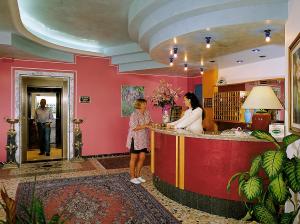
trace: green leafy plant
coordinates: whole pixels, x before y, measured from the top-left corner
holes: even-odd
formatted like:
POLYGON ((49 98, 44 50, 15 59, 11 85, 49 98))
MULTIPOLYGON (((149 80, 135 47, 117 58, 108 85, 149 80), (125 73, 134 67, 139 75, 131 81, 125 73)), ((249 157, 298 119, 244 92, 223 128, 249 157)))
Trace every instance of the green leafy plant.
POLYGON ((0 204, 4 210, 6 214, 6 221, 4 221, 0 220, 0 223, 3 224, 15 224, 16 222, 16 204, 15 200, 14 200, 8 196, 8 194, 5 188, 1 189, 1 196, 3 203, 1 201, 0 204))
POLYGON ((300 136, 292 134, 283 138, 282 144, 276 141, 274 137, 267 132, 258 130, 251 132, 254 137, 274 143, 275 149, 269 149, 256 157, 253 160, 249 171, 241 172, 234 174, 228 182, 227 189, 229 191, 233 182, 237 180, 238 186, 238 190, 239 196, 243 199, 248 210, 244 220, 254 219, 263 224, 292 224, 300 208, 298 204, 295 204, 291 198, 290 189, 295 193, 299 193, 300 189, 300 159, 295 157, 291 159, 287 158, 286 150, 288 146, 300 138, 300 136), (294 208, 293 212, 285 213, 284 210, 284 205, 288 200, 293 204, 294 208))
MULTIPOLYGON (((23 208, 24 216, 18 216, 16 213, 16 201, 8 196, 7 192, 6 191, 4 187, 2 191, 1 189, 1 197, 4 203, 0 203, 1 207, 2 206, 6 213, 6 221, 4 221, 0 220, 0 224, 20 224, 18 223, 27 224, 62 224, 65 222, 61 220, 61 215, 56 214, 51 217, 50 221, 47 222, 46 219, 43 204, 41 200, 35 196, 35 190, 33 193, 30 205, 29 206, 21 205, 22 210, 23 208)), ((35 179, 35 183, 36 183, 36 177, 35 179)), ((35 188, 35 184, 34 185, 34 190, 35 188)))

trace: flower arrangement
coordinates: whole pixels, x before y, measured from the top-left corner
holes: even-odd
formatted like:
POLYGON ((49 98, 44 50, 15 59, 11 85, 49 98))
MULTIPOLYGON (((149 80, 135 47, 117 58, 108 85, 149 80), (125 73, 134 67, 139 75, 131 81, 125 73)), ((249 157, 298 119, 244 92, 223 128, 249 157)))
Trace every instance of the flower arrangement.
POLYGON ((180 88, 174 89, 173 89, 171 84, 166 82, 165 80, 160 80, 160 83, 158 87, 153 91, 153 95, 151 98, 151 102, 152 102, 154 106, 163 108, 166 106, 173 106, 175 105, 175 101, 181 96, 183 92, 180 88))

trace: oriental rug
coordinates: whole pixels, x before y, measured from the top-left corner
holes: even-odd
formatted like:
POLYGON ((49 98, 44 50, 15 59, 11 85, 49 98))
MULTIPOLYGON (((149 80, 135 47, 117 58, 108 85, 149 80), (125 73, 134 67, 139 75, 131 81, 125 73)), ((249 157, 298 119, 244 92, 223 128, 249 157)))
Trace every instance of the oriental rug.
POLYGON ((75 178, 50 180, 33 182, 21 183, 18 186, 16 198, 17 202, 17 214, 24 217, 23 206, 29 206, 33 192, 43 203, 47 220, 55 214, 61 214, 66 223, 87 224, 99 223, 97 224, 117 224, 122 223, 135 224, 156 224, 179 223, 159 202, 140 185, 135 185, 129 182, 129 177, 128 173, 118 173, 120 174, 81 177, 75 178))
MULTIPOLYGON (((129 168, 130 156, 130 155, 126 156, 123 156, 107 158, 103 158, 97 159, 98 161, 104 168, 109 169, 110 169, 129 168)), ((147 154, 144 162, 144 166, 148 166, 150 165, 150 161, 151 159, 150 154, 147 154)))

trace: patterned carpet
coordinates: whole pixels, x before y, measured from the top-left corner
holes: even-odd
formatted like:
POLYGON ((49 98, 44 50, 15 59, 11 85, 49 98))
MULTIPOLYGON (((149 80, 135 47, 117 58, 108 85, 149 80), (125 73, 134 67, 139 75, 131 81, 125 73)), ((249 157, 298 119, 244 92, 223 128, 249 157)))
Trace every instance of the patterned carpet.
MULTIPOLYGON (((107 169, 114 169, 125 168, 129 168, 130 155, 126 156, 118 157, 106 158, 97 159, 101 164, 101 165, 107 169)), ((150 161, 151 159, 150 154, 147 154, 144 162, 144 166, 148 166, 150 165, 150 161)))
MULTIPOLYGON (((111 175, 93 176, 65 179, 61 179, 36 182, 35 189, 36 196, 42 200, 45 208, 47 219, 56 213, 62 214, 67 221, 65 223, 87 224, 98 223, 104 224, 112 223, 117 224, 121 223, 134 224, 156 224, 154 223, 164 224, 179 223, 161 204, 140 185, 135 185, 130 183, 128 173, 121 173, 111 175)), ((29 206, 34 187, 34 182, 19 183, 16 196, 17 202, 17 214, 23 216, 21 205, 29 206)))

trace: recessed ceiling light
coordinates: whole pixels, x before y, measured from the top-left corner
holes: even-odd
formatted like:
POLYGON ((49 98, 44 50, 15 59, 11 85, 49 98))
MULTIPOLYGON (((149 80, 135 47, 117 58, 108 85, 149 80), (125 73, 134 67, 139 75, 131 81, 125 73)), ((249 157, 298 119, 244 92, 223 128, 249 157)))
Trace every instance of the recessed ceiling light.
POLYGON ((238 60, 235 62, 239 63, 243 63, 243 60, 238 60))
POLYGON ((260 49, 252 49, 252 52, 256 52, 254 53, 260 52, 260 49))
POLYGON ((215 62, 215 60, 211 60, 208 62, 213 63, 215 62))
POLYGON ((261 55, 258 57, 263 58, 267 57, 265 56, 267 55, 261 55))

